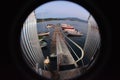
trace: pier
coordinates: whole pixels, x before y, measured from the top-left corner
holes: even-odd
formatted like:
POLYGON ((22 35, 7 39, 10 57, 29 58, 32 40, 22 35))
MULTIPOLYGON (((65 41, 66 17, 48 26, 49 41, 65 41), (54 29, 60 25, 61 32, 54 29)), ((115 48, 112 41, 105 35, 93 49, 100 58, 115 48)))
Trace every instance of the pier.
POLYGON ((60 25, 56 25, 54 28, 54 31, 52 35, 51 47, 50 56, 51 58, 54 57, 52 58, 56 57, 57 63, 56 65, 57 69, 52 72, 55 72, 50 74, 49 69, 48 71, 44 70, 42 72, 43 74, 42 75, 46 77, 48 76, 49 78, 51 77, 52 79, 52 75, 58 74, 55 76, 59 76, 59 79, 62 80, 74 77, 80 74, 80 68, 78 64, 76 63, 81 60, 82 60, 82 59, 84 56, 84 52, 82 48, 72 40, 68 37, 66 36, 62 30, 61 26, 60 25), (67 39, 73 43, 73 45, 74 45, 80 49, 81 51, 81 56, 78 56, 75 52, 66 41, 66 39, 67 39), (73 68, 68 70, 66 69, 67 70, 62 70, 59 68, 64 67, 68 66, 67 67, 71 66, 71 65, 75 67, 73 68), (74 54, 77 58, 77 60, 74 59, 72 55, 69 49, 72 50, 74 54), (71 72, 71 76, 63 76, 65 75, 69 75, 71 72), (50 75, 45 75, 45 74, 49 74, 50 75), (68 49, 68 46, 70 48, 68 49))
POLYGON ((74 64, 76 68, 77 66, 78 68, 78 66, 75 61, 70 52, 65 42, 65 40, 60 30, 60 27, 57 27, 56 41, 56 47, 57 51, 56 49, 57 53, 56 56, 57 54, 57 69, 59 72, 59 66, 66 65, 74 64))

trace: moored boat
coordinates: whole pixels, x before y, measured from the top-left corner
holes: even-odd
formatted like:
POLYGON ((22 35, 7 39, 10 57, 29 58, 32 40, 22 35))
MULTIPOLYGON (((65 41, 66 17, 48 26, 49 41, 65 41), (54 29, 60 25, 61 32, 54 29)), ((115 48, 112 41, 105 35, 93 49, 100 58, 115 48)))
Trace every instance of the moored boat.
POLYGON ((51 33, 49 32, 45 32, 43 33, 39 33, 38 36, 47 36, 51 33))
POLYGON ((41 49, 42 48, 47 46, 47 42, 46 41, 42 39, 40 42, 41 49))
POLYGON ((67 31, 67 36, 82 36, 83 34, 81 32, 77 31, 67 31))
POLYGON ((62 30, 65 30, 63 31, 67 33, 67 36, 80 36, 84 35, 72 26, 68 24, 61 24, 62 30))
POLYGON ((70 25, 66 24, 61 24, 62 30, 67 29, 74 29, 74 27, 70 25))

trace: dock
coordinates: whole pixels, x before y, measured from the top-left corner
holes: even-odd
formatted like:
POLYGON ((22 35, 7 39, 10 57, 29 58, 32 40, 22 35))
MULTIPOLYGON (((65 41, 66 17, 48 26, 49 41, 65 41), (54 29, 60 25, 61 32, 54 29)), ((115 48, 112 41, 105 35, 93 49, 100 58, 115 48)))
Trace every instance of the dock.
MULTIPOLYGON (((46 77, 51 78, 53 79, 54 77, 58 76, 58 78, 56 79, 54 80, 58 80, 59 77, 59 79, 60 80, 63 80, 68 78, 66 77, 70 78, 74 77, 80 74, 80 69, 77 63, 77 62, 83 58, 84 54, 84 53, 81 47, 76 44, 76 43, 63 34, 62 30, 61 32, 62 28, 58 25, 57 24, 54 28, 54 31, 52 37, 51 46, 50 57, 56 57, 57 59, 57 65, 56 63, 57 70, 54 70, 50 75, 50 72, 45 70, 42 71, 43 74, 42 75, 46 77), (77 56, 79 58, 77 59, 79 60, 75 61, 71 53, 68 48, 65 38, 68 38, 68 40, 69 40, 81 50, 82 54, 83 55, 79 57, 77 56), (64 70, 61 70, 60 67, 69 66, 71 65, 74 65, 74 68, 67 70, 68 69, 64 70), (52 76, 55 75, 56 75, 56 76, 52 76), (47 74, 49 75, 46 75, 47 74)), ((74 54, 76 55, 78 54, 74 54)))

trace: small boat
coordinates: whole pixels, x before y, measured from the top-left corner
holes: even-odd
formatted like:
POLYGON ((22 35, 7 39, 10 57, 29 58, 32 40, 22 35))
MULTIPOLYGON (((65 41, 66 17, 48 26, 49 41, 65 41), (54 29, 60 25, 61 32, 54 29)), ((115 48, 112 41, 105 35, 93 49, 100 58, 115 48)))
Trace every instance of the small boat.
POLYGON ((39 33, 38 36, 47 36, 51 33, 49 32, 45 32, 43 33, 39 33))
POLYGON ((47 24, 46 28, 54 28, 56 26, 53 24, 47 24))
POLYGON ((42 39, 40 42, 41 49, 42 48, 47 46, 47 42, 46 41, 42 39))
POLYGON ((81 36, 84 35, 80 32, 76 31, 67 31, 67 36, 81 36))

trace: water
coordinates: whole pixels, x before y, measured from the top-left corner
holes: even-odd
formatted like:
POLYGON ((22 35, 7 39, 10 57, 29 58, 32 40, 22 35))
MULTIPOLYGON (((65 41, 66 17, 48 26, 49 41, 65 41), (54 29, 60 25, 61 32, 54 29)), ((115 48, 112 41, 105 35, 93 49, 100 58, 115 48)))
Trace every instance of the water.
MULTIPOLYGON (((53 20, 51 21, 46 21, 37 23, 37 27, 38 33, 43 32, 51 31, 50 32, 50 36, 45 37, 45 41, 46 40, 48 44, 47 47, 42 48, 43 53, 45 57, 49 55, 50 53, 50 44, 53 31, 53 29, 52 28, 48 30, 47 27, 46 29, 47 24, 52 24, 56 25, 60 23, 70 24, 70 25, 74 26, 74 28, 81 32, 82 34, 83 32, 83 36, 79 37, 69 37, 74 41, 80 46, 83 48, 84 46, 85 41, 88 28, 87 30, 88 26, 89 25, 85 22, 76 21, 64 20, 53 20)), ((81 51, 77 49, 75 45, 74 45, 69 41, 67 39, 67 41, 70 45, 75 51, 80 58, 81 55, 81 51)), ((77 60, 77 59, 73 54, 72 52, 72 54, 74 59, 77 60)))
POLYGON ((38 32, 43 32, 48 31, 47 28, 44 28, 48 25, 46 24, 55 24, 55 25, 60 23, 64 23, 69 24, 73 26, 74 26, 75 29, 79 29, 77 30, 80 31, 84 34, 86 35, 87 31, 87 26, 88 28, 87 23, 78 21, 74 21, 66 20, 51 20, 53 21, 49 21, 39 22, 37 25, 38 32))

